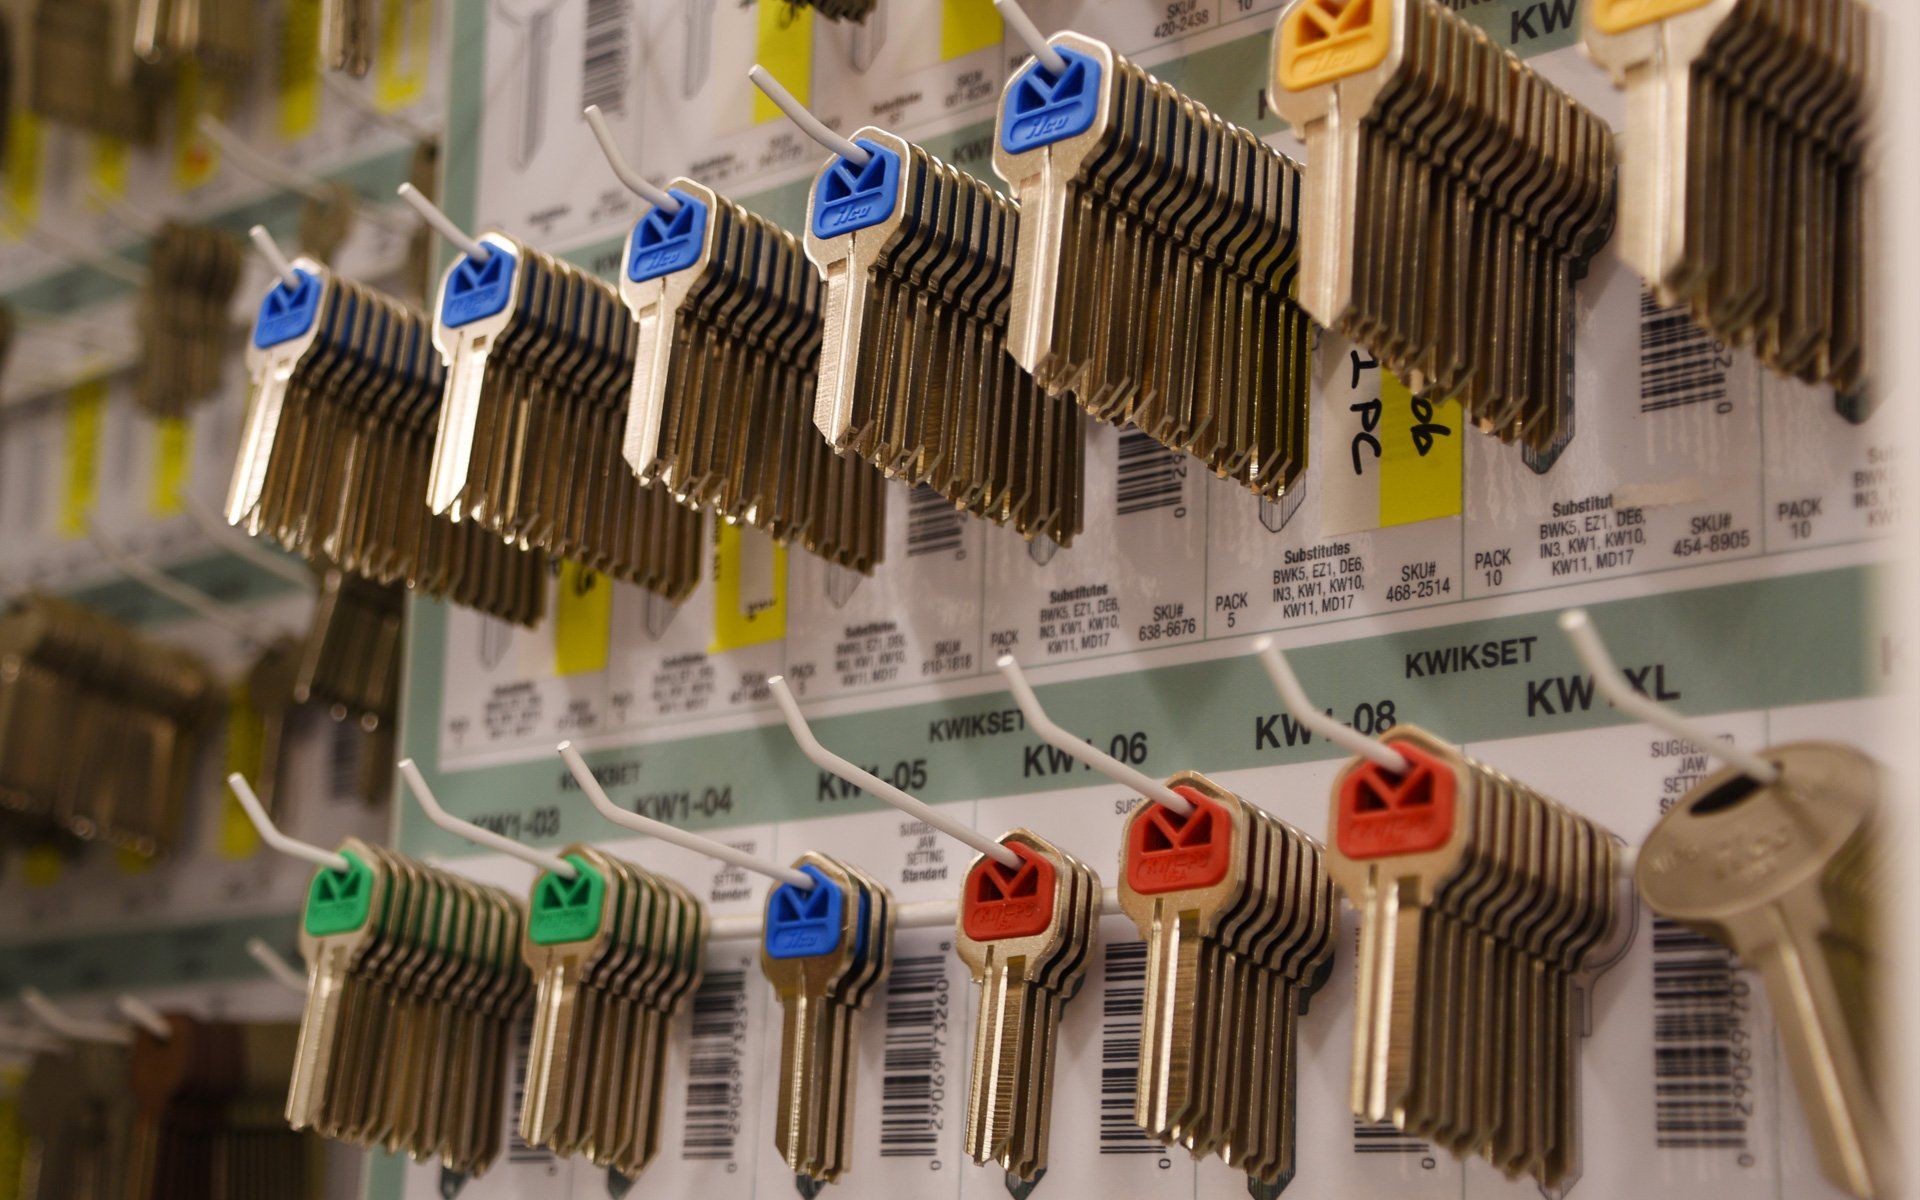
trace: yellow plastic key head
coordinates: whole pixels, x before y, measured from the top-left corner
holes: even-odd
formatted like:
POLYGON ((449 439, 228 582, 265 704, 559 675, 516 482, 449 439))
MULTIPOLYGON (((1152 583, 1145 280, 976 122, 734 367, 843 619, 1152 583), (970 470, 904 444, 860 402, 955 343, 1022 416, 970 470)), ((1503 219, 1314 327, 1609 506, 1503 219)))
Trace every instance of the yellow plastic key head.
POLYGON ((1589 0, 1592 4, 1591 22, 1594 28, 1602 33, 1617 34, 1702 7, 1711 0, 1589 0))
POLYGON ((1303 0, 1282 18, 1279 81, 1289 91, 1301 91, 1377 67, 1386 57, 1390 48, 1396 0, 1303 0))

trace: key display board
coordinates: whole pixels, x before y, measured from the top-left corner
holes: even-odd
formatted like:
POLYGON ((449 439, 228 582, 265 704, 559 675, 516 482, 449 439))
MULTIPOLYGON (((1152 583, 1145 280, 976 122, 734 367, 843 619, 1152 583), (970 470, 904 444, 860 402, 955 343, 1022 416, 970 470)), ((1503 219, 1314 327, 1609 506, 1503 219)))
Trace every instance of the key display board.
MULTIPOLYGON (((1416 723, 1634 843, 1709 767, 1697 749, 1613 710, 1554 622, 1561 609, 1586 606, 1634 685, 1751 747, 1831 737, 1886 758, 1892 643, 1872 615, 1901 516, 1899 451, 1886 413, 1848 420, 1830 392, 1784 380, 1656 302, 1609 249, 1577 286, 1573 442, 1547 472, 1469 425, 1456 404, 1415 397, 1362 349, 1322 330, 1316 344, 1308 474, 1282 502, 1266 502, 1134 431, 1088 423, 1083 530, 1067 550, 967 517, 929 491, 888 487, 884 563, 866 577, 736 526, 715 528, 702 585, 677 606, 567 564, 555 577, 547 623, 528 630, 434 603, 413 603, 403 742, 450 810, 547 848, 585 840, 679 879, 719 920, 700 990, 672 1027, 659 1155, 638 1182, 518 1142, 485 1177, 454 1181, 434 1167, 375 1160, 367 1193, 376 1200, 673 1194, 779 1197, 796 1187, 772 1145, 781 1012, 757 963, 761 878, 616 829, 596 816, 553 749, 573 740, 617 803, 783 862, 817 848, 862 865, 904 903, 955 903, 973 854, 808 762, 779 718, 766 679, 784 675, 824 745, 990 835, 1027 826, 1115 882, 1123 819, 1135 798, 1034 735, 994 665, 1014 654, 1054 720, 1156 778, 1193 769, 1324 840, 1331 782, 1347 756, 1288 714, 1250 650, 1264 636, 1287 651, 1313 701, 1364 734, 1416 723)), ((452 217, 474 231, 497 228, 612 277, 642 206, 610 173, 577 109, 598 103, 628 158, 656 183, 683 174, 798 233, 822 153, 745 82, 759 61, 836 130, 882 126, 991 182, 995 106, 1026 53, 984 0, 881 0, 865 27, 776 3, 462 3, 453 5, 446 196, 452 217)), ((1636 908, 1631 937, 1579 1004, 1577 1196, 1837 1195, 1822 1181, 1756 977, 1718 945, 1636 908)), ((891 975, 861 1020, 852 1100, 853 1160, 833 1195, 1002 1196, 1002 1171, 969 1162, 962 1143, 975 992, 957 955, 952 922, 900 930, 891 975)), ((1132 1121, 1146 945, 1109 899, 1085 981, 1061 1020, 1049 1166, 1037 1195, 1239 1196, 1247 1176, 1148 1139, 1132 1121)), ((1356 914, 1344 908, 1331 979, 1298 1022, 1298 1197, 1499 1196, 1539 1190, 1387 1126, 1356 1122, 1348 1107, 1356 914)), ((1035 24, 1095 37, 1295 156, 1301 147, 1261 106, 1277 3, 1261 0, 1033 2, 1035 24)), ((1579 48, 1576 4, 1489 0, 1455 10, 1618 128, 1625 102, 1579 48)), ((531 870, 473 850, 402 804, 398 845, 522 889, 531 870)))

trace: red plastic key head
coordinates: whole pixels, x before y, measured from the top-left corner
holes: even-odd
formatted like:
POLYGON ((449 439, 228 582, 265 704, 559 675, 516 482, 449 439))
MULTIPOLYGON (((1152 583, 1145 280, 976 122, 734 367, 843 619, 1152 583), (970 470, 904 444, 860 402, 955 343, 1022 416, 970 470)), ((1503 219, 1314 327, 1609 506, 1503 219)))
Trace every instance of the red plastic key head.
POLYGON ((1019 868, 1010 868, 984 855, 969 873, 963 892, 963 928, 966 936, 977 941, 992 941, 1035 936, 1044 932, 1054 919, 1056 876, 1054 864, 1030 846, 1011 841, 1002 843, 1022 860, 1019 868))
POLYGON ((1334 840, 1341 854, 1355 860, 1432 852, 1447 844, 1454 832, 1457 783, 1452 766, 1409 741, 1396 739, 1389 743, 1409 764, 1408 770, 1398 775, 1370 761, 1359 762, 1341 778, 1334 840))
POLYGON ((1226 877, 1231 863, 1234 830, 1232 816, 1221 804, 1190 786, 1174 785, 1172 789, 1193 804, 1193 812, 1183 816, 1157 802, 1142 810, 1128 826, 1125 862, 1128 884, 1136 893, 1153 894, 1210 887, 1226 877))

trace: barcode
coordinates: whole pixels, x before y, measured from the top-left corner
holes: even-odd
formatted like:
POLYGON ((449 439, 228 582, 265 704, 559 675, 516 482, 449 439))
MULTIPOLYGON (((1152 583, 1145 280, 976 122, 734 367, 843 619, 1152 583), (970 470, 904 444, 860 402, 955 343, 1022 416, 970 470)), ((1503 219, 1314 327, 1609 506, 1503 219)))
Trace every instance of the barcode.
POLYGON ((1166 508, 1179 508, 1183 503, 1186 465, 1182 455, 1163 446, 1145 433, 1136 429, 1125 429, 1120 432, 1117 468, 1118 515, 1123 516, 1166 508))
POLYGON ((1727 376, 1733 360, 1727 346, 1696 324, 1685 307, 1670 308, 1659 306, 1651 290, 1643 290, 1641 300, 1640 335, 1641 412, 1651 412, 1705 403, 1722 406, 1727 398, 1727 376))
POLYGON ((908 557, 958 550, 962 539, 964 513, 933 488, 918 484, 909 494, 908 557))
POLYGON ((1390 1154, 1427 1155, 1431 1153, 1431 1146, 1423 1140, 1410 1136, 1389 1121, 1369 1122, 1355 1117, 1353 1129, 1353 1146, 1355 1154, 1390 1154))
POLYGON ((328 765, 329 795, 338 802, 358 797, 360 791, 359 774, 362 749, 362 736, 356 724, 350 721, 337 721, 332 724, 328 765))
POLYGON ((683 1159, 705 1161, 733 1161, 741 1126, 743 1061, 747 1027, 747 1006, 744 970, 714 971, 706 975, 692 1002, 692 1023, 685 1108, 685 1131, 680 1152, 683 1159))
POLYGON ((942 1032, 946 1026, 948 1011, 947 954, 897 958, 887 983, 881 1112, 881 1157, 932 1157, 937 1151, 942 1119, 940 1107, 945 1091, 942 1032))
POLYGON ((1746 1022, 1750 987, 1730 949, 1670 920, 1656 917, 1653 922, 1654 980, 1655 1127, 1659 1148, 1745 1150, 1752 1111, 1752 1049, 1746 1022))
POLYGON ((512 1072, 507 1135, 507 1155, 509 1163, 557 1165, 557 1160, 549 1150, 530 1145, 523 1140, 520 1133, 530 1055, 532 1016, 530 1012, 517 1019, 513 1027, 511 1064, 512 1072))
POLYGON ((1103 1154, 1164 1154, 1165 1147, 1150 1137, 1135 1121, 1135 1098, 1138 1075, 1148 947, 1144 941, 1106 942, 1103 961, 1102 1040, 1099 1152, 1103 1154))
POLYGON ((629 44, 631 20, 631 0, 587 0, 586 6, 582 79, 582 107, 596 105, 606 110, 624 113, 629 73, 629 44))

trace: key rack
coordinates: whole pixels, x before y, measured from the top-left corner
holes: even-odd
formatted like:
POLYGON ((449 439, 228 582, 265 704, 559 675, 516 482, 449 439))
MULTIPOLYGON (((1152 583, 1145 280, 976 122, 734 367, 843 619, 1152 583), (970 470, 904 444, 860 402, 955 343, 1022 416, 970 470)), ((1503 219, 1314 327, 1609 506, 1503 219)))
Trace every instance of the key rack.
MULTIPOLYGON (((38 1052, 83 1041, 88 1072, 188 1017, 262 1027, 314 1014, 313 985, 361 976, 302 959, 379 933, 398 984, 502 1094, 435 1090, 427 1019, 300 1064, 298 1110, 327 1127, 326 1200, 620 1200, 628 1196, 1442 1200, 1892 1196, 1883 1147, 1907 1144, 1872 1105, 1808 1112, 1794 1074, 1827 1060, 1857 1094, 1903 1078, 1883 1045, 1810 1052, 1777 1002, 1781 965, 1708 936, 1680 853, 1744 796, 1789 815, 1810 778, 1845 790, 1826 898, 1837 924, 1814 977, 1850 1014, 1814 1026, 1839 1045, 1868 1006, 1867 846, 1920 803, 1891 775, 1908 739, 1914 526, 1903 495, 1915 421, 1897 386, 1915 353, 1841 302, 1910 311, 1909 231, 1857 255, 1824 233, 1787 255, 1716 243, 1709 213, 1646 232, 1678 188, 1634 142, 1680 94, 1617 1, 1237 0, 282 0, 251 6, 255 67, 233 75, 220 37, 168 96, 150 142, 123 143, 16 105, 0 162, 0 293, 16 323, 0 372, 0 593, 47 591, 196 656, 229 694, 265 649, 359 586, 404 599, 403 641, 369 652, 382 616, 316 653, 397 670, 396 720, 372 720, 381 674, 341 678, 284 727, 279 793, 255 792, 238 708, 213 720, 176 848, 148 866, 102 850, 0 849, 0 1121, 38 1052), (171 222, 244 253, 218 389, 167 419, 137 403, 141 313, 171 222), (499 1154, 477 1175, 405 1158, 325 1092, 332 1054, 392 1091, 408 1141, 497 1100, 499 1154), (813 955, 850 962, 825 1005, 860 1009, 809 1053, 844 1066, 846 1106, 824 1118, 783 1070, 782 1000, 813 955), (977 1053, 980 1008, 1016 944, 1045 961, 1012 1028, 1055 1005, 1050 1104, 1035 1104, 1030 1059, 977 1053), (627 955, 579 1029, 524 965, 597 937, 627 955), (1240 906, 1214 965, 1156 974, 1188 926, 1153 924, 1211 885, 1240 906), (1420 950, 1382 895, 1464 845, 1473 886, 1428 888, 1420 950), (1190 1047, 1204 1098, 1136 1120, 1137 1081, 1190 1047), (604 1099, 657 1069, 655 1148, 588 1144, 644 1110, 604 1099), (362 903, 357 877, 460 920, 441 938, 362 903), (1116 114, 1179 139, 1177 156, 1113 151, 1116 114), (280 420, 364 457, 273 458, 280 420), (1751 303, 1688 272, 1716 253, 1750 272, 1751 303), (355 773, 393 761, 389 802, 361 805, 355 773), (1429 185, 1461 219, 1406 236, 1429 185), (1267 1135, 1290 1066, 1293 1160, 1267 1135), (1459 269, 1477 271, 1444 322, 1423 308, 1459 269), (1420 159, 1470 123, 1481 161, 1420 159), (1011 1074, 983 1126, 969 1126, 969 1089, 1011 1074), (1375 1015, 1379 1060, 1356 1068, 1355 1013, 1375 1015), (1518 1083, 1459 1082, 1498 1052, 1518 1083), (1469 168, 1512 172, 1498 197, 1473 192, 1469 168), (1052 960, 1051 920, 1092 931, 1052 960), (543 1017, 485 1009, 524 990, 543 1017), (1412 50, 1380 23, 1419 18, 1412 50), (615 895, 605 930, 579 910, 615 895), (594 1055, 555 1071, 555 1043, 594 1055)), ((1778 194, 1831 213, 1910 174, 1911 128, 1863 133, 1839 118, 1778 194), (1833 166, 1880 141, 1878 177, 1833 166)), ((1697 160, 1679 181, 1780 232, 1797 211, 1765 186, 1701 185, 1697 160)), ((1843 54, 1795 83, 1806 109, 1849 103, 1843 54)), ((1874 0, 1880 61, 1920 38, 1920 18, 1874 0)), ((1712 95, 1730 110, 1760 93, 1744 73, 1712 95)), ((1738 75, 1749 44, 1716 42, 1707 58, 1738 75)), ((1752 0, 1706 0, 1685 31, 1752 0)), ((1886 104, 1920 87, 1889 70, 1886 104)))

